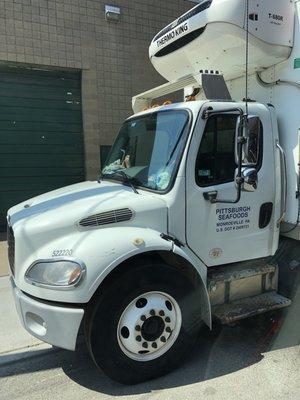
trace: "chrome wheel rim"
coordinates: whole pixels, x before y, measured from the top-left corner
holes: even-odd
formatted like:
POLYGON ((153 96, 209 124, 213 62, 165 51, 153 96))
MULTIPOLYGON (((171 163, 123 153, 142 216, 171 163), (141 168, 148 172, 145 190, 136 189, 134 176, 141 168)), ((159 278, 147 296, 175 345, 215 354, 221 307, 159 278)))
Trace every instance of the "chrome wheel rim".
POLYGON ((182 317, 180 307, 174 298, 167 293, 153 291, 141 295, 134 299, 124 310, 119 320, 117 331, 117 336, 119 345, 124 354, 130 358, 137 361, 150 361, 159 357, 166 353, 174 344, 179 334, 182 323, 182 317))

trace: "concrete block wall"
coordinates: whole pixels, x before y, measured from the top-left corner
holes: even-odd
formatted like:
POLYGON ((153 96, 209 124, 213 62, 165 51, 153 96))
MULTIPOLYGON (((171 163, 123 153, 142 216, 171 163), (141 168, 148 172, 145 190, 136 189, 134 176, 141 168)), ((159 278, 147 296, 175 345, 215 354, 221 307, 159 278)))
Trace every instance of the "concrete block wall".
POLYGON ((78 69, 82 71, 82 87, 83 117, 85 144, 86 179, 95 179, 99 172, 100 164, 99 145, 108 145, 112 143, 123 119, 131 114, 131 97, 137 93, 163 83, 163 81, 153 68, 148 59, 148 46, 153 36, 163 27, 193 6, 192 2, 185 0, 56 0, 0 0, 0 62, 8 62, 34 66, 78 69), (105 21, 105 4, 121 7, 121 20, 117 23, 105 21))

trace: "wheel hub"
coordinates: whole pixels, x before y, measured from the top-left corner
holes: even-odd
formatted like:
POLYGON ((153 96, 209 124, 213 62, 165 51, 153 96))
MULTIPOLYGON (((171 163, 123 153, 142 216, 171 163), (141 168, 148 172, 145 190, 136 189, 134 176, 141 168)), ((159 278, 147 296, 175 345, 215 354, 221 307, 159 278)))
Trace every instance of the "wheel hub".
POLYGON ((180 332, 182 319, 179 306, 175 299, 166 293, 158 292, 148 292, 133 300, 126 308, 122 314, 118 324, 118 342, 123 352, 129 357, 135 360, 146 361, 154 359, 159 357, 170 349, 175 342, 180 332))
POLYGON ((146 320, 143 324, 141 330, 142 337, 147 341, 155 341, 161 336, 165 329, 165 325, 164 321, 161 317, 157 316, 151 316, 150 318, 146 319, 146 320))

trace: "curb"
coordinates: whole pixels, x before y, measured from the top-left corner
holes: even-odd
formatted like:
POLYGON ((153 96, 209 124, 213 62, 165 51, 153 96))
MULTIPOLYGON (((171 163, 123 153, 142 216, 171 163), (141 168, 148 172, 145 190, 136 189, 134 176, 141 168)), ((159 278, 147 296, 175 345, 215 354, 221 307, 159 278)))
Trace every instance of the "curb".
MULTIPOLYGON (((8 352, 0 353, 0 367, 8 366, 17 362, 24 361, 31 358, 43 356, 48 353, 55 351, 59 351, 62 349, 54 348, 48 344, 43 343, 32 346, 21 348, 8 352)), ((1 377, 1 372, 0 375, 1 377)))

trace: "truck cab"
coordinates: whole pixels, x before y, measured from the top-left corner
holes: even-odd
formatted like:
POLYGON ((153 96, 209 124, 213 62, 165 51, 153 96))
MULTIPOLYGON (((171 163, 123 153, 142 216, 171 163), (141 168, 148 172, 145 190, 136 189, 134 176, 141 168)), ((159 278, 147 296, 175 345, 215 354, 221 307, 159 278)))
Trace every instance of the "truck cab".
POLYGON ((164 200, 167 204, 169 221, 168 232, 190 248, 207 266, 230 263, 273 255, 278 248, 279 226, 283 211, 281 178, 282 174, 281 155, 278 147, 279 139, 274 107, 252 103, 249 108, 249 120, 255 120, 257 131, 252 131, 247 148, 243 150, 242 171, 243 179, 250 177, 255 178, 252 184, 243 183, 241 197, 237 200, 238 148, 239 131, 246 103, 197 101, 158 107, 139 114, 128 120, 122 129, 103 170, 103 179, 123 179, 113 172, 123 169, 138 188, 164 200), (201 235, 201 227, 205 227, 206 235, 201 235))
MULTIPOLYGON (((230 324, 247 317, 289 306, 292 301, 278 293, 278 265, 273 257, 278 249, 281 224, 285 217, 288 201, 293 201, 287 185, 292 181, 285 163, 293 157, 282 148, 276 110, 272 104, 231 98, 231 84, 220 71, 200 71, 186 75, 179 61, 180 76, 159 87, 133 97, 134 114, 124 122, 97 182, 80 183, 33 198, 10 209, 8 213, 8 238, 11 281, 17 309, 23 326, 33 335, 56 346, 71 350, 75 350, 79 329, 83 326, 88 349, 95 363, 110 377, 120 382, 132 384, 163 375, 179 365, 193 347, 203 322, 211 329, 214 321, 230 324), (153 104, 154 99, 167 95, 178 89, 185 89, 188 102, 153 104)), ((189 29, 198 30, 194 18, 200 16, 200 26, 205 18, 209 29, 204 31, 213 40, 212 6, 227 1, 213 0, 196 6, 191 14, 183 16, 155 39, 162 50, 177 40, 181 41, 158 57, 169 57, 176 63, 173 52, 188 55, 190 43, 175 37, 190 34, 189 29), (189 28, 180 30, 172 36, 173 30, 186 23, 189 28)), ((239 44, 245 28, 225 15, 225 24, 233 23, 231 38, 236 37, 239 44)), ((277 53, 278 59, 288 57, 291 48, 285 44, 283 36, 277 53)), ((245 15, 244 1, 236 1, 230 12, 245 15)), ((165 73, 166 58, 155 65, 165 73)), ((265 50, 271 63, 270 48, 263 43, 261 51, 265 50)), ((274 2, 273 7, 281 7, 282 3, 274 2)), ((260 63, 259 51, 255 63, 260 63)), ((194 34, 194 40, 203 39, 194 34)))

